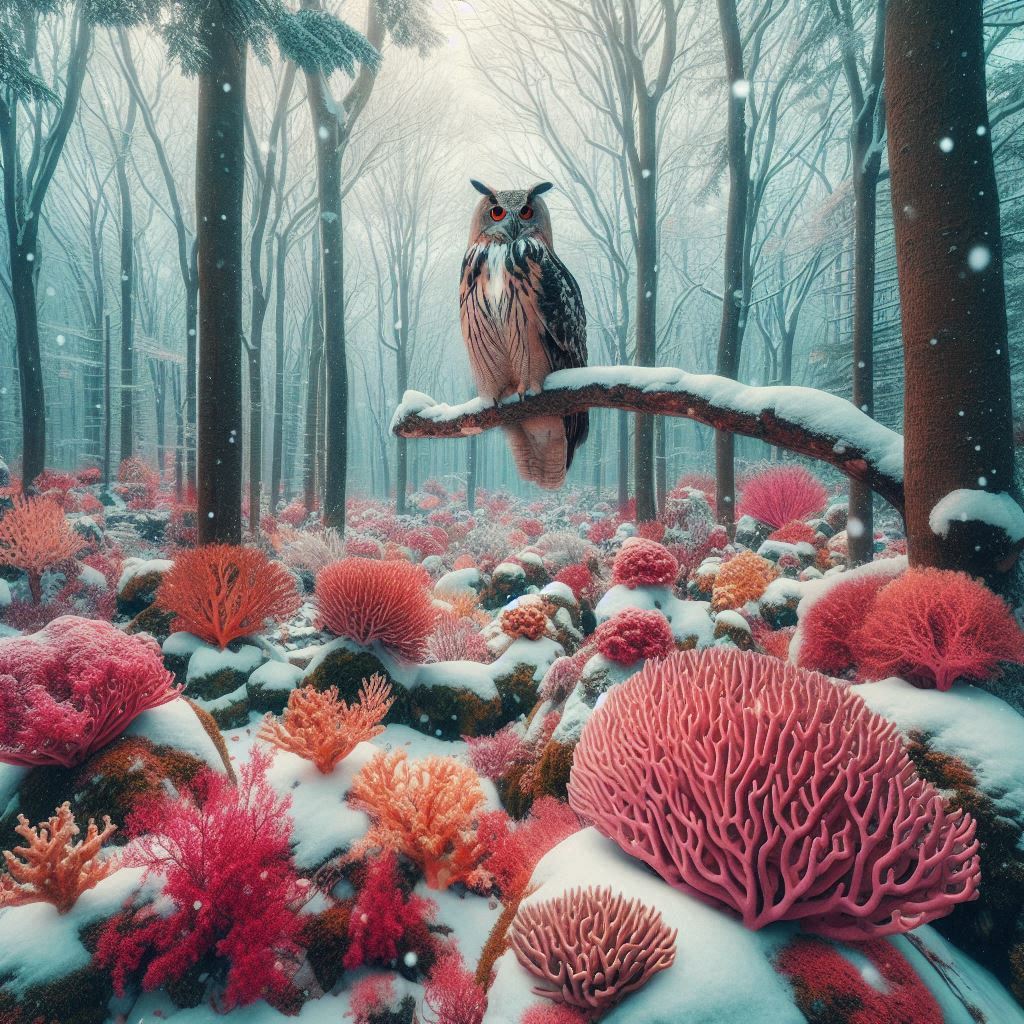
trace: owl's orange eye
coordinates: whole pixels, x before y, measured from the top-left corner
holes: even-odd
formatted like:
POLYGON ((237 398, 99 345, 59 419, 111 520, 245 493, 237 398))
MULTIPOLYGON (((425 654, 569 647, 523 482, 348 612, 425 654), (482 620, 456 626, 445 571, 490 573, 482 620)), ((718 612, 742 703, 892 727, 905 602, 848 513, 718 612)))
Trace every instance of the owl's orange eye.
POLYGON ((492 220, 499 222, 505 218, 507 210, 499 206, 491 207, 490 214, 492 220))
POLYGON ((527 220, 532 219, 534 211, 532 207, 526 204, 520 211, 519 215, 520 219, 527 220))

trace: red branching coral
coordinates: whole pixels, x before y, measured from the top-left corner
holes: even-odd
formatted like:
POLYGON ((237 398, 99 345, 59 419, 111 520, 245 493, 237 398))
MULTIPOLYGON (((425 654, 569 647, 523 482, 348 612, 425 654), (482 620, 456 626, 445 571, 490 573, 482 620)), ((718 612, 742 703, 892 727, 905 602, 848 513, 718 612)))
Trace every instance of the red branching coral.
POLYGON ((641 659, 653 659, 663 657, 675 649, 674 638, 669 622, 661 612, 627 608, 600 625, 594 633, 593 639, 599 652, 610 660, 623 665, 630 665, 641 659))
POLYGON ((801 624, 801 639, 797 658, 799 666, 835 676, 842 675, 854 667, 856 659, 852 649, 855 636, 859 633, 869 610, 881 589, 891 582, 892 577, 885 573, 855 574, 837 582, 814 603, 803 617, 801 624))
POLYGON ((716 611, 742 608, 747 602, 759 599, 763 594, 769 583, 779 575, 779 570, 772 562, 750 551, 745 550, 733 558, 722 564, 714 579, 712 599, 712 608, 716 611))
POLYGON ((476 835, 476 826, 485 798, 474 770, 450 757, 434 756, 414 761, 409 761, 403 749, 390 754, 380 753, 362 769, 354 781, 348 797, 352 803, 370 814, 373 823, 361 845, 399 852, 419 866, 429 887, 442 890, 461 880, 476 888, 488 889, 490 880, 478 868, 483 852, 476 835))
POLYGON ((209 545, 179 552, 171 569, 164 575, 156 596, 157 606, 176 615, 172 628, 189 632, 223 649, 233 640, 260 632, 268 621, 282 621, 292 615, 301 604, 293 576, 280 563, 271 561, 263 551, 254 547, 226 545, 209 545))
POLYGON ((388 851, 372 861, 366 873, 366 879, 349 916, 349 945, 343 960, 345 968, 350 970, 365 965, 374 965, 395 967, 399 958, 409 951, 413 943, 408 940, 411 932, 417 936, 426 932, 427 924, 435 909, 433 902, 405 891, 399 877, 396 853, 388 851))
POLYGON ((355 1024, 377 1024, 388 1019, 392 1015, 396 997, 393 976, 386 974, 371 974, 362 978, 352 986, 349 998, 349 1012, 346 1016, 351 1018, 355 1024))
POLYGON ((416 551, 423 558, 432 555, 443 555, 447 547, 447 537, 443 530, 431 527, 419 527, 406 532, 403 538, 403 543, 408 547, 416 551))
POLYGON ((493 734, 474 737, 466 736, 467 752, 474 770, 482 777, 497 781, 509 774, 515 767, 529 762, 533 756, 533 752, 522 736, 515 723, 510 723, 493 734))
POLYGON ((380 723, 394 702, 390 685, 384 676, 375 674, 362 682, 357 701, 350 705, 344 700, 339 700, 336 685, 320 692, 310 685, 291 692, 281 720, 267 713, 258 736, 278 748, 294 753, 313 762, 321 773, 330 774, 338 763, 348 756, 358 743, 372 739, 385 731, 380 723))
POLYGON ((750 477, 743 486, 738 506, 739 515, 750 515, 755 519, 777 529, 794 520, 804 520, 822 511, 828 500, 828 492, 818 479, 806 469, 795 465, 781 465, 766 469, 750 477))
POLYGON ((27 845, 2 852, 8 874, 0 876, 0 907, 42 901, 52 903, 62 915, 70 910, 81 894, 109 875, 119 865, 116 858, 98 859, 99 850, 117 827, 104 815, 104 828, 100 830, 93 819, 89 819, 85 838, 75 843, 74 839, 81 831, 70 808, 70 802, 64 802, 47 821, 32 827, 24 815, 19 814, 15 831, 27 841, 27 845))
POLYGON ((481 1024, 487 1008, 487 997, 483 988, 477 984, 474 973, 467 969, 458 951, 453 948, 439 958, 431 971, 424 987, 424 1008, 430 1011, 430 1017, 424 1017, 425 1024, 481 1024))
POLYGON ((773 541, 792 544, 809 543, 816 546, 820 541, 819 537, 811 526, 800 520, 794 520, 771 532, 768 539, 773 541))
POLYGON ((521 603, 502 612, 500 619, 502 631, 507 635, 513 638, 523 638, 533 641, 540 639, 547 632, 548 620, 543 608, 539 603, 521 603))
POLYGON ((580 1009, 605 1011, 648 982, 655 974, 674 964, 676 931, 667 927, 656 910, 604 887, 576 889, 550 900, 520 905, 510 929, 510 944, 521 964, 542 983, 533 989, 534 993, 580 1009))
POLYGON ((671 586, 675 584, 679 569, 678 560, 662 545, 654 541, 636 537, 625 541, 613 562, 613 583, 622 584, 631 588, 646 586, 671 586))
POLYGON ((594 581, 593 573, 587 565, 579 563, 564 567, 555 575, 554 580, 569 586, 578 601, 585 596, 591 596, 591 591, 594 581))
POLYGON ((788 661, 790 644, 795 633, 795 627, 789 627, 776 630, 772 630, 761 619, 754 622, 752 631, 754 640, 759 650, 765 654, 779 659, 783 661, 788 661))
POLYGON ((383 555, 383 547, 379 541, 372 537, 366 536, 353 535, 346 538, 344 549, 346 556, 375 559, 381 559, 383 555))
POLYGON ((556 703, 565 699, 578 682, 584 666, 593 654, 593 649, 588 646, 579 649, 574 655, 556 658, 543 677, 538 695, 541 699, 556 703))
POLYGON ((427 661, 436 662, 466 660, 486 663, 491 660, 491 655, 485 638, 472 618, 463 617, 456 611, 440 611, 433 633, 427 642, 427 661))
POLYGON ((423 570, 401 561, 378 561, 359 558, 348 558, 321 570, 316 578, 315 596, 320 622, 332 633, 366 644, 376 641, 411 660, 419 660, 427 653, 427 642, 438 615, 428 592, 429 578, 423 570))
POLYGON ((176 698, 181 688, 173 686, 173 675, 164 668, 158 644, 148 635, 127 635, 106 622, 66 616, 55 619, 35 635, 0 639, 0 762, 21 765, 76 765, 120 735, 138 714, 176 698))
POLYGON ((0 564, 12 566, 26 573, 33 602, 38 603, 41 599, 41 578, 45 571, 75 556, 85 545, 85 541, 68 526, 62 509, 49 498, 28 498, 18 495, 13 498, 13 505, 0 517, 0 564))
POLYGON ((669 884, 713 905, 731 910, 752 930, 779 920, 801 920, 806 930, 829 937, 855 940, 906 931, 950 912, 956 904, 975 897, 980 875, 974 820, 959 810, 948 810, 939 792, 915 773, 895 726, 870 711, 849 687, 836 686, 826 677, 759 655, 718 648, 704 652, 686 652, 650 665, 613 690, 585 726, 575 751, 568 790, 571 807, 629 853, 653 867, 669 884))
POLYGON ((587 534, 588 540, 595 544, 599 544, 610 540, 615 536, 616 524, 614 520, 608 518, 595 521, 589 528, 587 534))
POLYGON ((148 991, 178 980, 200 962, 225 975, 224 1004, 229 1008, 285 991, 290 979, 285 964, 297 962, 298 907, 307 893, 306 883, 296 876, 290 853, 291 826, 287 801, 278 797, 264 778, 270 756, 256 749, 235 787, 225 776, 208 770, 195 779, 190 789, 175 798, 165 796, 140 803, 127 824, 135 840, 130 858, 164 879, 163 898, 170 907, 150 904, 124 912, 107 923, 95 952, 98 964, 111 969, 116 992, 122 995, 129 978, 142 971, 142 988, 148 991))
POLYGON ((865 979, 863 972, 834 946, 817 938, 797 937, 781 951, 776 960, 777 970, 792 982, 799 1008, 806 1014, 813 1011, 815 1020, 834 1021, 838 1024, 942 1024, 945 1018, 935 998, 909 963, 889 941, 876 939, 859 944, 856 950, 878 971, 884 986, 877 986, 865 979))
POLYGON ((956 679, 982 680, 998 675, 1001 662, 1024 663, 1024 635, 1004 602, 981 583, 962 573, 936 569, 911 569, 879 591, 854 640, 853 648, 858 671, 863 678, 878 679, 897 674, 919 686, 948 690, 956 679))

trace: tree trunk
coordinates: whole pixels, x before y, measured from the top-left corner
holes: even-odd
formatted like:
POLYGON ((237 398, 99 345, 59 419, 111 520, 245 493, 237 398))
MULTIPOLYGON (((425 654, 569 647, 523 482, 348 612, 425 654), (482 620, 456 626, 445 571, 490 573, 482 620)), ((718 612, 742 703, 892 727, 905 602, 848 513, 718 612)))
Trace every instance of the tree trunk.
POLYGON ((320 248, 318 243, 313 244, 311 275, 312 301, 311 332, 308 351, 305 423, 304 436, 304 471, 303 482, 304 502, 307 512, 312 512, 315 506, 317 493, 318 435, 320 392, 323 352, 322 311, 320 264, 320 248))
POLYGON ((242 209, 244 186, 244 121, 246 58, 224 21, 219 3, 212 9, 203 39, 210 56, 210 69, 199 74, 196 179, 199 303, 198 456, 197 462, 199 543, 239 544, 241 537, 242 447, 242 209))
POLYGON ((266 312, 266 300, 262 292, 254 289, 251 299, 250 322, 251 328, 247 346, 249 387, 249 531, 253 534, 258 534, 262 500, 262 468, 263 450, 262 437, 263 415, 262 344, 262 335, 266 312))
POLYGON ((275 513, 279 502, 282 475, 284 419, 285 341, 285 279, 288 247, 284 239, 279 238, 276 252, 275 305, 275 360, 274 383, 274 408, 269 505, 271 514, 275 513))
POLYGON ((22 474, 23 486, 26 490, 45 467, 46 447, 46 428, 45 395, 41 359, 36 300, 36 263, 28 257, 34 253, 11 241, 11 280, 22 413, 22 474))
POLYGON ((120 357, 120 434, 119 457, 122 462, 134 455, 134 395, 135 377, 134 354, 134 232, 132 195, 127 173, 128 148, 136 117, 137 105, 133 95, 129 102, 129 109, 115 165, 120 205, 120 286, 121 304, 120 357))
MULTIPOLYGON (((749 168, 745 148, 745 115, 746 93, 736 84, 744 82, 742 43, 735 0, 717 0, 725 58, 727 83, 729 87, 727 123, 727 152, 730 182, 723 261, 724 269, 722 314, 715 372, 736 380, 739 370, 743 281, 743 251, 749 187, 749 168)), ((718 522, 731 528, 735 520, 735 437, 719 429, 715 436, 716 472, 716 501, 718 522)))
POLYGON ((1013 453, 1010 372, 998 200, 987 109, 981 0, 891 0, 887 13, 885 53, 889 156, 905 361, 905 495, 910 561, 915 565, 965 570, 1005 589, 1010 581, 998 568, 1010 547, 1002 530, 974 521, 952 524, 946 537, 931 531, 929 513, 942 497, 960 488, 1008 493, 1013 490, 1013 453))
POLYGON ((186 335, 185 412, 185 476, 188 490, 193 493, 197 486, 197 348, 198 326, 198 265, 197 260, 198 246, 195 242, 191 248, 190 265, 191 275, 185 291, 186 302, 185 313, 186 335))
POLYGON ((467 481, 466 496, 467 508, 470 513, 475 512, 478 469, 478 440, 475 436, 470 438, 467 448, 467 481))
POLYGON ((112 381, 111 377, 112 361, 110 316, 106 313, 104 331, 104 397, 103 456, 103 482, 105 487, 109 487, 111 482, 112 410, 112 381))
POLYGON ((185 430, 184 410, 182 403, 180 366, 175 366, 172 375, 172 386, 173 390, 172 399, 175 417, 175 458, 174 462, 175 482, 175 498, 180 503, 184 498, 184 452, 185 430))

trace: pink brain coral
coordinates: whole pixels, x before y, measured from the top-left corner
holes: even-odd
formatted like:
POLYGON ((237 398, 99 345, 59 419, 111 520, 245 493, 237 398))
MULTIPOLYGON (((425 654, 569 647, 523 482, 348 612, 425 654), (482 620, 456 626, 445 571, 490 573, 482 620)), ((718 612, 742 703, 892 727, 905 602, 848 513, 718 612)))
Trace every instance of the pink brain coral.
POLYGON ((599 652, 606 658, 619 664, 630 665, 639 660, 663 657, 674 649, 674 639, 671 627, 662 612, 627 608, 599 626, 593 638, 599 652))
POLYGON ((636 537, 626 541, 616 556, 613 565, 613 582, 633 588, 644 586, 671 586, 675 583, 679 570, 678 560, 663 545, 653 540, 636 537))
POLYGON ((604 888, 574 889, 554 899, 520 906, 512 923, 509 942, 521 964, 542 982, 533 992, 561 1003, 587 1011, 604 1011, 648 982, 656 973, 671 966, 675 959, 675 930, 668 929, 657 910, 604 888))
POLYGON ((570 806, 628 853, 650 865, 671 885, 710 904, 734 911, 751 930, 781 920, 800 920, 806 930, 831 938, 857 940, 909 930, 950 912, 955 904, 975 897, 980 873, 974 820, 968 815, 947 809, 938 791, 916 774, 894 726, 869 710, 851 689, 772 658, 721 648, 703 652, 685 652, 647 666, 614 690, 587 723, 575 751, 568 790, 570 806))

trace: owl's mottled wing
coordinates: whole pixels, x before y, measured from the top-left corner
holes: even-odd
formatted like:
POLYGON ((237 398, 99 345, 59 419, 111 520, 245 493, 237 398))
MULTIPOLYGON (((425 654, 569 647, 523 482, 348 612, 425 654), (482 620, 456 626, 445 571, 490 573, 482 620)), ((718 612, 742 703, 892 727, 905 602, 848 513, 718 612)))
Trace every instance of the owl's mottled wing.
MULTIPOLYGON (((522 305, 528 330, 537 332, 536 339, 547 356, 552 371, 587 366, 586 315, 580 289, 575 279, 556 254, 546 246, 528 246, 513 257, 516 278, 522 280, 524 286, 515 288, 512 301, 522 305)), ((585 441, 589 427, 589 418, 586 412, 564 417, 566 433, 566 469, 571 465, 575 449, 585 441)))

